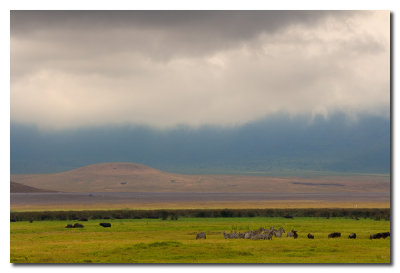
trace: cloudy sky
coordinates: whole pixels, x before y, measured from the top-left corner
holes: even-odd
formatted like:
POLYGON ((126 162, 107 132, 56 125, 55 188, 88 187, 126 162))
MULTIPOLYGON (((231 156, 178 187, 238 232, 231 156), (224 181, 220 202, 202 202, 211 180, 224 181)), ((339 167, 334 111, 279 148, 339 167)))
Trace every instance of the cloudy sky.
POLYGON ((390 102, 390 15, 389 11, 199 11, 11 11, 11 124, 31 124, 44 129, 66 129, 117 124, 144 125, 161 128, 185 125, 196 127, 207 124, 227 126, 240 125, 280 113, 292 115, 328 116, 341 111, 355 118, 360 114, 388 117, 390 102))

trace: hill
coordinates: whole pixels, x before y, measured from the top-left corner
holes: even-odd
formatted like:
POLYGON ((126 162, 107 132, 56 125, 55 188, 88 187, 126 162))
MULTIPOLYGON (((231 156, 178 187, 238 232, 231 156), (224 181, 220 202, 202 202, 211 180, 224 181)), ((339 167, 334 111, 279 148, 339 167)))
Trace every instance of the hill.
POLYGON ((17 174, 11 175, 11 180, 31 187, 64 192, 312 192, 390 192, 390 177, 373 175, 329 176, 309 178, 256 176, 230 175, 189 175, 169 173, 138 164, 130 163, 103 163, 88 166, 64 172, 48 174, 17 174))
POLYGON ((37 188, 28 186, 18 183, 11 181, 10 184, 10 192, 13 193, 35 193, 52 192, 56 192, 54 191, 42 189, 37 188))

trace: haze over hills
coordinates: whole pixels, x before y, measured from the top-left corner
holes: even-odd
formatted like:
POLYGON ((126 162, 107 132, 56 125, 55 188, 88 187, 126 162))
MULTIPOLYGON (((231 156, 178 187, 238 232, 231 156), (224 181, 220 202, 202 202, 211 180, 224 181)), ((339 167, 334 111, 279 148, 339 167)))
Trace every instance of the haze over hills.
POLYGON ((310 179, 289 177, 244 176, 238 175, 188 175, 169 173, 138 164, 130 163, 102 163, 88 166, 65 172, 49 174, 17 174, 11 175, 11 180, 30 187, 41 188, 64 192, 390 192, 389 176, 328 176, 310 179))
POLYGON ((338 113, 327 117, 317 116, 313 118, 306 116, 291 117, 283 114, 258 120, 239 126, 224 127, 206 126, 195 128, 180 126, 162 130, 144 126, 129 126, 121 125, 90 127, 71 130, 47 131, 31 126, 11 124, 11 174, 51 173, 65 171, 93 164, 107 162, 133 162, 156 168, 168 172, 190 174, 251 174, 275 176, 286 176, 290 172, 300 176, 305 171, 333 172, 340 173, 390 173, 390 118, 360 114, 353 120, 345 114, 338 113))

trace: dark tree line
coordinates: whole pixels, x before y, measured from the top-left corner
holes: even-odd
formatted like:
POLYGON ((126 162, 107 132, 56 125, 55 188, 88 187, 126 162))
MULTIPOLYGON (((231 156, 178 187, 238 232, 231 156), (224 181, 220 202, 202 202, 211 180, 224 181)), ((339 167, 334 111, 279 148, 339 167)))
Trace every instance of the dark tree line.
POLYGON ((334 209, 320 208, 316 209, 308 208, 300 209, 191 209, 135 210, 94 210, 72 211, 42 211, 20 212, 11 212, 10 217, 11 221, 26 221, 33 220, 37 221, 44 220, 66 220, 93 219, 148 219, 177 220, 181 217, 197 217, 201 218, 228 217, 284 217, 288 219, 299 217, 345 217, 357 219, 364 218, 369 218, 377 220, 390 220, 391 213, 390 209, 334 209))

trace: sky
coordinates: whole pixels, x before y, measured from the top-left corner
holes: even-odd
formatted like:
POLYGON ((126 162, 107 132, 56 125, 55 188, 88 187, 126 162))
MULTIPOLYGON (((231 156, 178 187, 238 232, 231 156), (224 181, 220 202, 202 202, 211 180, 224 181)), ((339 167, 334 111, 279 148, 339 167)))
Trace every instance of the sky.
POLYGON ((121 161, 139 163, 166 171, 182 173, 233 173, 271 175, 303 174, 307 171, 389 174, 390 168, 390 11, 257 11, 10 11, 10 73, 10 173, 41 173, 62 171, 97 163, 121 161))
POLYGON ((11 89, 10 98, 11 124, 33 125, 45 131, 117 125, 143 125, 161 129, 182 126, 197 128, 207 125, 227 127, 240 126, 281 113, 293 117, 306 115, 312 118, 318 115, 327 117, 340 111, 355 120, 361 115, 390 117, 390 11, 11 11, 11 89))

